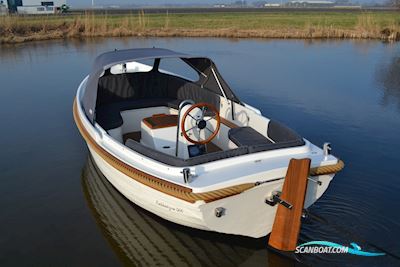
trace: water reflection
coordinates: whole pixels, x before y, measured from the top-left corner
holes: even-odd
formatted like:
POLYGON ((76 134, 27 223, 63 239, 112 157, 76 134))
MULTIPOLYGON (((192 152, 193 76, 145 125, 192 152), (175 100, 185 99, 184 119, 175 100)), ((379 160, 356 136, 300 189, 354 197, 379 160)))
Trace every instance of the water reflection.
POLYGON ((383 66, 378 73, 378 79, 382 86, 383 95, 382 102, 383 106, 387 106, 393 103, 397 105, 400 112, 400 57, 393 57, 387 66, 383 66))
POLYGON ((36 42, 16 44, 5 44, 1 45, 1 52, 0 62, 4 63, 15 64, 20 63, 21 58, 31 63, 36 58, 44 59, 53 57, 58 55, 62 57, 78 53, 86 53, 95 58, 99 53, 104 52, 100 47, 110 41, 105 38, 97 38, 95 39, 91 38, 83 39, 75 38, 68 40, 55 40, 43 42, 36 42))
POLYGON ((132 204, 119 193, 106 179, 99 171, 93 160, 89 157, 83 171, 82 182, 85 197, 94 217, 104 236, 114 251, 125 265, 135 265, 154 266, 158 265, 183 266, 295 266, 295 262, 271 252, 266 249, 266 239, 257 239, 229 236, 197 230, 177 225, 163 220, 132 204))
MULTIPOLYGON (((209 56, 215 60, 225 78, 243 101, 261 109, 265 115, 285 123, 317 145, 327 141, 333 144, 333 152, 346 162, 346 169, 336 176, 325 195, 309 210, 325 221, 304 221, 299 241, 322 240, 348 244, 354 241, 367 250, 376 250, 369 243, 399 256, 400 215, 397 211, 399 199, 400 124, 399 67, 400 43, 384 44, 376 41, 223 39, 207 38, 100 38, 82 40, 76 39, 0 46, 0 112, 3 126, 0 132, 0 176, 3 182, 0 188, 0 228, 5 230, 0 239, 0 265, 77 266, 114 266, 116 254, 127 265, 134 263, 131 258, 164 263, 164 255, 171 253, 170 261, 184 264, 185 260, 197 264, 259 266, 290 266, 295 264, 264 249, 266 240, 252 240, 192 230, 166 222, 129 203, 104 180, 88 161, 83 179, 87 200, 82 199, 80 177, 82 163, 87 156, 84 143, 72 122, 71 105, 78 85, 91 68, 94 59, 99 53, 115 49, 142 47, 163 47, 187 53, 209 56), (141 232, 151 236, 155 242, 134 247, 135 243, 144 242, 141 232), (94 226, 92 217, 98 221, 103 235, 94 226), (109 240, 114 253, 103 240, 103 236, 109 240), (88 211, 86 202, 93 207, 93 216, 88 211)), ((400 266, 400 257, 378 257, 374 259, 337 255, 301 255, 300 260, 314 266, 400 266)))

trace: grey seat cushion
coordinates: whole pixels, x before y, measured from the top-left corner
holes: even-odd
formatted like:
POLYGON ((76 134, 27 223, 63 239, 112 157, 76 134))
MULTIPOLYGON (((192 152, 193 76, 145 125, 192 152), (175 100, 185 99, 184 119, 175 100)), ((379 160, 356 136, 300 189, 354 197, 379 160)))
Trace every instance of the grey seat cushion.
POLYGON ((108 130, 120 127, 123 123, 123 120, 120 114, 123 111, 127 110, 145 108, 163 106, 178 109, 180 101, 176 99, 164 98, 146 98, 148 99, 128 100, 122 101, 106 105, 101 106, 96 109, 96 120, 99 124, 104 130, 108 130))
POLYGON ((219 110, 220 104, 220 97, 211 91, 185 79, 155 71, 140 73, 134 73, 112 74, 109 72, 99 79, 98 92, 96 102, 96 121, 106 130, 117 128, 123 124, 122 118, 120 112, 126 110, 163 106, 178 109, 180 102, 186 99, 194 100, 197 103, 204 102, 212 104, 219 110))
POLYGON ((229 139, 239 147, 244 146, 254 146, 268 144, 272 144, 272 142, 267 138, 252 128, 250 127, 237 127, 239 128, 234 128, 230 129, 228 133, 229 139))
POLYGON ((286 142, 299 141, 303 141, 304 144, 304 142, 301 136, 291 129, 284 125, 276 121, 272 120, 269 121, 267 133, 270 138, 276 143, 286 142))
POLYGON ((230 140, 235 143, 238 147, 247 146, 250 153, 254 153, 272 150, 301 146, 305 145, 305 142, 302 137, 295 132, 289 128, 275 121, 271 120, 268 125, 268 129, 267 131, 268 135, 274 142, 271 141, 266 137, 259 133, 251 127, 245 127, 233 128, 229 130, 228 135, 230 140))

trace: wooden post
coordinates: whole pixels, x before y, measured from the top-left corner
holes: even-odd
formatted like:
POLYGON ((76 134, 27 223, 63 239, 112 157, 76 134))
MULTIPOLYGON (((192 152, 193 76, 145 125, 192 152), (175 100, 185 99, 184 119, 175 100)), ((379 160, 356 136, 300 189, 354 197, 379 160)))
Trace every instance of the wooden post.
POLYGON ((277 210, 271 234, 269 240, 269 245, 276 249, 284 251, 294 251, 297 245, 298 237, 300 231, 301 221, 301 217, 304 205, 311 160, 307 158, 305 159, 291 159, 289 165, 280 197, 284 201, 292 205, 291 209, 282 205, 278 204, 277 210))

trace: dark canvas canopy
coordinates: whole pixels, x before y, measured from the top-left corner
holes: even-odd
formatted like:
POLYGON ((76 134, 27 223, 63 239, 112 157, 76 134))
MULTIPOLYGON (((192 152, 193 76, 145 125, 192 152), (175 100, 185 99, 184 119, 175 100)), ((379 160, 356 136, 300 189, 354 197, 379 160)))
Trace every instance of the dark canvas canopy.
POLYGON ((96 58, 93 67, 86 84, 86 89, 82 99, 83 107, 87 116, 92 123, 95 118, 96 103, 98 94, 99 79, 105 71, 116 65, 134 61, 150 59, 175 58, 180 58, 190 66, 198 73, 199 73, 200 80, 192 83, 198 84, 198 90, 207 90, 217 95, 222 95, 220 87, 221 86, 226 97, 231 101, 240 102, 219 73, 214 63, 209 58, 193 56, 191 55, 180 53, 165 49, 153 48, 148 48, 144 49, 140 49, 118 50, 102 54, 96 58))

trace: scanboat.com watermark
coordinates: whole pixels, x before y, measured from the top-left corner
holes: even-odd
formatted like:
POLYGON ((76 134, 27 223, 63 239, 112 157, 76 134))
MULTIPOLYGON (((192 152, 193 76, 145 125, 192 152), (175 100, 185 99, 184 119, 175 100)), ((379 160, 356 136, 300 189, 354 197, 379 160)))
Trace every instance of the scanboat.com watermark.
POLYGON ((386 253, 375 252, 371 252, 363 251, 360 246, 355 243, 354 242, 350 243, 350 247, 327 241, 311 241, 302 244, 296 247, 295 253, 308 254, 324 253, 325 254, 351 254, 361 256, 384 256, 386 253))

